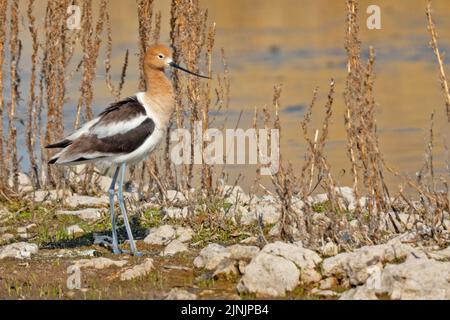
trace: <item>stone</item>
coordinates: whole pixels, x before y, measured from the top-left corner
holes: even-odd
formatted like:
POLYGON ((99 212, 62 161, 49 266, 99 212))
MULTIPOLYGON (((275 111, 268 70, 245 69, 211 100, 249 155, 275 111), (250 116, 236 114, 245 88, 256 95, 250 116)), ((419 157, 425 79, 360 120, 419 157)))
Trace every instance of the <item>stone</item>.
MULTIPOLYGON (((51 202, 64 198, 64 194, 62 190, 59 191, 55 190, 38 190, 31 193, 26 196, 27 199, 30 199, 36 202, 51 202)), ((70 194, 70 192, 67 193, 70 194)))
POLYGON ((219 264, 213 274, 214 279, 221 279, 230 280, 232 279, 239 274, 239 272, 236 266, 236 262, 232 260, 228 259, 226 259, 219 264))
POLYGON ((85 231, 77 224, 67 227, 67 233, 71 236, 76 236, 82 234, 84 234, 85 231))
POLYGON ((322 277, 320 273, 314 269, 310 269, 309 268, 305 269, 301 269, 300 275, 301 283, 305 285, 308 285, 317 283, 321 281, 322 277))
POLYGON ((9 233, 6 233, 0 236, 0 243, 9 243, 13 238, 14 240, 14 235, 9 233))
POLYGON ((174 227, 170 225, 164 225, 159 227, 153 228, 151 228, 148 235, 144 240, 145 243, 153 245, 166 245, 176 237, 176 231, 174 227))
POLYGON ((404 263, 398 264, 389 264, 383 270, 378 273, 374 273, 367 281, 367 283, 354 289, 349 290, 342 295, 340 299, 353 300, 358 299, 375 300, 379 297, 388 298, 394 300, 450 300, 450 262, 442 262, 429 259, 418 259, 410 256, 404 263))
POLYGON ((105 196, 97 197, 86 196, 80 195, 74 195, 66 198, 65 199, 65 203, 69 208, 73 208, 75 209, 80 207, 81 206, 102 206, 109 205, 109 197, 105 196))
POLYGON ((240 186, 228 186, 228 185, 224 187, 223 194, 227 199, 227 202, 233 204, 248 204, 250 200, 250 198, 244 191, 240 186))
POLYGON ((321 254, 325 257, 329 257, 336 256, 338 253, 338 247, 334 242, 330 241, 331 242, 327 242, 324 246, 322 246, 320 250, 321 254))
POLYGON ((197 296, 194 294, 182 289, 176 288, 175 288, 171 290, 166 298, 166 300, 197 300, 197 296))
POLYGON ((101 191, 102 190, 103 192, 107 192, 109 189, 112 183, 112 178, 108 176, 99 176, 97 179, 97 183, 101 191))
POLYGON ((153 259, 149 258, 146 258, 144 262, 141 264, 137 265, 132 268, 128 269, 121 273, 120 278, 121 281, 128 281, 137 278, 143 277, 153 270, 153 259))
MULTIPOLYGON (((26 173, 19 172, 18 177, 18 191, 21 192, 29 192, 34 190, 31 180, 28 175, 24 174, 26 173)), ((13 187, 13 179, 11 178, 9 179, 8 180, 8 185, 11 187, 13 187)))
POLYGON ((103 269, 108 268, 113 266, 118 267, 122 267, 128 263, 128 261, 126 260, 114 260, 107 258, 101 257, 97 257, 99 258, 89 259, 83 259, 76 261, 75 262, 73 266, 75 267, 82 268, 88 268, 103 269))
POLYGON ((23 242, 18 242, 20 243, 14 243, 0 248, 0 260, 6 258, 27 259, 38 252, 38 247, 36 244, 23 242))
POLYGON ((250 237, 244 239, 240 241, 240 244, 249 245, 253 244, 257 244, 258 242, 258 238, 254 236, 250 236, 250 237))
POLYGON ((248 209, 248 208, 241 205, 236 205, 238 206, 233 206, 231 210, 234 214, 234 221, 238 220, 240 224, 244 225, 245 226, 251 225, 257 222, 258 218, 255 211, 252 211, 248 209))
POLYGON ((83 220, 90 221, 94 221, 98 220, 102 218, 102 211, 101 209, 91 208, 85 208, 87 209, 83 209, 74 211, 67 211, 61 210, 63 211, 57 211, 58 216, 59 215, 71 215, 76 216, 83 220))
POLYGON ((195 258, 193 263, 196 268, 204 268, 208 270, 215 270, 222 261, 226 259, 232 257, 228 249, 218 244, 213 243, 202 249, 198 257, 195 258))
POLYGON ((431 258, 435 259, 436 260, 450 260, 450 246, 445 249, 437 251, 427 252, 427 255, 431 258))
POLYGON ((315 294, 314 295, 326 298, 336 298, 342 295, 334 291, 330 290, 323 290, 315 288, 314 287, 311 291, 311 294, 315 294))
POLYGON ((334 277, 328 277, 328 278, 321 280, 319 284, 319 289, 322 290, 328 290, 338 286, 338 280, 334 277))
POLYGON ((238 260, 238 261, 242 260, 249 261, 253 259, 259 252, 260 250, 258 247, 254 246, 246 246, 237 244, 231 246, 227 248, 229 251, 231 259, 238 260))
POLYGON ((283 257, 270 254, 262 251, 254 258, 250 264, 246 266, 245 273, 238 283, 237 287, 238 293, 253 293, 259 296, 268 296, 277 297, 284 296, 287 291, 292 291, 299 284, 300 272, 296 265, 291 261, 283 257))
POLYGON ((339 299, 340 300, 378 300, 378 298, 373 290, 370 290, 365 287, 359 286, 361 287, 354 288, 347 291, 343 293, 339 299))
POLYGON ((188 207, 183 207, 185 208, 165 208, 161 211, 163 215, 172 219, 180 219, 187 218, 189 215, 189 211, 188 207))
POLYGON ((254 206, 253 211, 255 212, 255 216, 259 216, 260 215, 264 224, 272 225, 273 224, 277 223, 280 219, 281 215, 281 211, 278 205, 270 202, 261 202, 254 206))
POLYGON ((322 261, 321 257, 317 253, 313 251, 294 244, 284 243, 279 241, 274 243, 266 245, 261 252, 263 252, 278 256, 281 256, 293 262, 298 268, 303 269, 313 269, 317 267, 322 261))
POLYGON ((188 246, 182 242, 177 239, 171 241, 161 253, 162 256, 173 256, 178 253, 188 251, 188 246))
POLYGON ((191 228, 185 227, 177 227, 176 230, 176 236, 178 241, 182 242, 186 242, 190 241, 195 234, 193 230, 191 228))
POLYGON ((340 279, 349 278, 351 284, 355 285, 364 284, 368 277, 369 277, 368 268, 379 263, 386 264, 384 263, 399 261, 406 258, 409 254, 417 251, 408 245, 403 244, 396 239, 394 239, 385 244, 373 246, 366 246, 356 250, 351 253, 342 253, 330 258, 325 259, 322 264, 322 274, 327 277, 334 276, 340 279))
POLYGON ((327 201, 328 201, 328 196, 325 192, 324 194, 318 194, 308 198, 309 201, 313 204, 318 204, 323 203, 327 201))
POLYGON ((175 190, 167 190, 166 196, 168 201, 171 203, 182 203, 187 201, 186 197, 184 196, 182 192, 175 190))

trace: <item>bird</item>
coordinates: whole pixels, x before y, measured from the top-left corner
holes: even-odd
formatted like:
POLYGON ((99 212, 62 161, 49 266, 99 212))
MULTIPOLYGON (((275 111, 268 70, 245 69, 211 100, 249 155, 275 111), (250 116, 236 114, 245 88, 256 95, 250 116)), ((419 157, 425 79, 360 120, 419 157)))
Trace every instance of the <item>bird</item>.
POLYGON ((142 255, 137 249, 127 215, 123 198, 123 186, 127 164, 137 164, 154 151, 163 139, 168 127, 175 108, 175 95, 172 83, 165 73, 166 69, 171 67, 201 78, 210 79, 212 78, 191 71, 178 65, 174 62, 172 50, 164 45, 156 44, 151 46, 146 50, 143 62, 143 67, 146 85, 146 90, 111 104, 94 119, 86 123, 73 133, 58 142, 47 145, 46 149, 61 149, 49 161, 49 165, 74 166, 89 163, 102 163, 110 165, 113 172, 111 185, 108 191, 109 195, 111 221, 112 229, 112 250, 114 254, 129 253, 119 248, 114 204, 115 186, 118 181, 118 202, 130 244, 131 254, 138 256, 142 255))

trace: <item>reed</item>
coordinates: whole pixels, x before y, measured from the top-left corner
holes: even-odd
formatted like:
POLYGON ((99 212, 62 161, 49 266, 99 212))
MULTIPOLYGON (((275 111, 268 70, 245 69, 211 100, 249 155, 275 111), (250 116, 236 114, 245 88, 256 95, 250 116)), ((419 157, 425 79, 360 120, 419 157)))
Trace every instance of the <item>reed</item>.
POLYGON ((35 0, 29 0, 28 5, 27 15, 29 23, 29 31, 31 36, 32 42, 31 67, 31 77, 30 81, 27 113, 26 136, 26 144, 30 163, 30 167, 34 185, 37 190, 41 188, 39 173, 39 169, 35 153, 38 128, 37 117, 37 101, 36 90, 37 76, 36 71, 38 62, 39 48, 38 33, 36 25, 36 19, 33 14, 33 9, 35 0))
POLYGON ((442 91, 445 100, 446 112, 449 123, 450 121, 450 92, 447 77, 445 71, 443 58, 443 54, 439 48, 438 35, 433 19, 432 12, 432 1, 428 0, 427 3, 426 13, 427 17, 428 29, 431 36, 431 40, 430 45, 436 57, 438 63, 439 69, 439 73, 442 91))
POLYGON ((3 124, 3 118, 4 114, 5 102, 3 94, 4 88, 4 79, 3 71, 5 55, 5 44, 7 24, 7 16, 8 0, 0 0, 0 120, 1 118, 0 125, 0 189, 3 193, 7 190, 7 185, 5 185, 5 178, 7 177, 6 168, 7 163, 5 161, 4 157, 3 124))

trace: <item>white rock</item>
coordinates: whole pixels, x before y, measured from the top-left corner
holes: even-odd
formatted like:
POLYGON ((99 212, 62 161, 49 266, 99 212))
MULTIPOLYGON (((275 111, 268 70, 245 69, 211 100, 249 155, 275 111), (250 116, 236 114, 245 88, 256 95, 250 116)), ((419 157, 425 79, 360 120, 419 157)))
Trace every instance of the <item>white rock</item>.
POLYGON ((241 205, 236 205, 238 206, 233 206, 230 210, 234 215, 234 221, 239 220, 240 224, 247 226, 248 225, 254 224, 258 219, 256 215, 256 212, 248 209, 248 208, 241 205))
POLYGON ((190 241, 195 234, 193 230, 191 228, 187 227, 177 227, 176 230, 176 236, 178 241, 182 242, 186 242, 190 241))
POLYGON ((249 261, 255 257, 259 252, 260 250, 258 247, 254 246, 246 246, 237 244, 231 246, 227 248, 229 251, 231 259, 238 260, 238 261, 243 260, 249 261))
POLYGON ((186 202, 187 200, 185 196, 184 196, 182 192, 175 190, 168 190, 166 195, 169 202, 174 203, 179 203, 186 202))
POLYGON ((23 242, 18 242, 20 243, 16 243, 5 246, 1 248, 0 249, 0 260, 6 258, 11 257, 9 258, 23 259, 30 258, 32 254, 36 254, 38 251, 38 246, 35 244, 23 242))
POLYGON ((334 242, 330 241, 331 242, 327 242, 324 246, 321 247, 320 251, 322 255, 326 257, 330 257, 334 256, 338 254, 338 247, 334 242))
POLYGON ((388 265, 378 274, 372 275, 364 285, 348 291, 342 295, 341 299, 376 299, 380 296, 389 298, 393 300, 450 300, 450 262, 441 262, 430 259, 423 259, 409 258, 404 263, 396 265, 388 265))
POLYGON ((382 263, 392 262, 404 259, 411 253, 416 251, 411 247, 402 243, 395 239, 385 244, 373 246, 365 246, 351 253, 342 253, 333 257, 325 259, 322 264, 322 272, 324 276, 334 276, 340 279, 348 278, 352 285, 364 284, 369 276, 368 267, 382 263))
POLYGON ((0 243, 7 243, 11 241, 13 238, 14 240, 14 235, 9 233, 6 233, 0 236, 0 243))
POLYGON ((277 223, 280 219, 281 215, 281 209, 277 205, 269 203, 263 202, 254 207, 253 211, 255 216, 259 216, 260 215, 262 216, 262 220, 264 224, 273 224, 277 223))
POLYGON ((101 191, 107 192, 109 189, 112 183, 112 178, 108 176, 99 176, 97 180, 97 182, 101 191))
POLYGON ((75 236, 80 234, 84 234, 85 231, 77 224, 67 227, 67 233, 71 236, 75 236))
MULTIPOLYGON (((64 195, 63 190, 58 191, 56 190, 48 190, 50 191, 42 190, 38 190, 31 193, 26 196, 27 199, 31 199, 36 202, 51 202, 64 198, 64 195)), ((71 194, 68 190, 65 194, 71 194)))
POLYGON ((334 277, 328 277, 328 278, 321 280, 319 284, 319 289, 322 290, 328 290, 338 286, 338 280, 334 277))
POLYGON ((349 290, 345 292, 341 295, 340 300, 378 300, 378 298, 373 290, 370 290, 363 286, 359 286, 361 287, 354 288, 349 290))
POLYGON ((153 270, 153 260, 150 258, 146 258, 146 260, 141 264, 137 265, 132 268, 125 270, 122 274, 121 272, 120 279, 122 281, 126 281, 145 276, 150 272, 153 270))
POLYGON ((161 254, 163 256, 172 256, 178 253, 188 251, 188 246, 182 242, 177 239, 175 239, 168 244, 161 254))
POLYGON ((450 246, 445 249, 437 251, 427 252, 428 255, 432 258, 436 260, 450 260, 450 246))
POLYGON ((108 258, 100 257, 99 258, 89 259, 83 259, 76 261, 75 262, 73 266, 75 267, 82 268, 88 268, 103 269, 108 268, 114 266, 118 267, 122 267, 128 263, 128 261, 126 260, 113 260, 108 258))
POLYGON ((248 245, 251 244, 257 244, 258 242, 258 238, 254 236, 250 236, 250 237, 244 239, 240 241, 240 244, 248 245))
POLYGON ((236 266, 236 262, 232 260, 227 259, 223 261, 217 266, 217 270, 213 273, 213 277, 216 279, 224 279, 229 280, 233 278, 234 276, 238 275, 239 272, 236 266))
POLYGON ((313 269, 317 267, 322 261, 321 257, 317 253, 313 251, 294 244, 284 243, 279 241, 274 243, 266 245, 261 252, 263 252, 278 256, 281 256, 293 262, 298 268, 303 269, 313 269))
POLYGON ((224 187, 223 194, 227 199, 227 203, 228 202, 234 205, 235 204, 239 203, 241 204, 245 204, 249 203, 250 199, 250 198, 244 191, 240 186, 228 186, 228 185, 224 187))
POLYGON ((176 231, 174 227, 170 225, 164 225, 159 227, 153 228, 151 228, 148 235, 144 240, 145 243, 155 245, 166 245, 176 237, 176 231))
POLYGON ((273 255, 265 252, 261 252, 254 258, 250 264, 245 267, 245 273, 238 284, 237 289, 240 293, 254 293, 258 295, 269 296, 284 296, 287 291, 291 291, 299 284, 300 272, 294 263, 282 257, 273 255))
POLYGON ((314 204, 318 204, 323 203, 327 201, 328 201, 328 196, 325 192, 324 194, 318 194, 308 198, 309 201, 314 204))
POLYGON ((311 291, 312 294, 322 297, 329 298, 336 298, 340 296, 340 294, 334 291, 330 290, 323 290, 315 288, 314 287, 311 291))
POLYGON ((107 196, 95 197, 79 195, 72 195, 74 196, 70 196, 65 199, 65 203, 68 207, 76 209, 77 208, 81 206, 100 206, 109 205, 109 199, 107 196))
POLYGON ((175 288, 171 290, 166 298, 166 300, 197 300, 197 296, 196 295, 185 290, 179 289, 180 288, 175 288))
MULTIPOLYGON (((18 186, 19 192, 26 192, 33 191, 32 183, 31 180, 28 175, 24 174, 26 173, 19 172, 18 179, 18 186)), ((11 177, 8 181, 8 185, 11 187, 13 187, 13 180, 11 177)))
POLYGON ((87 208, 85 209, 73 211, 67 211, 61 210, 63 211, 57 211, 58 216, 59 215, 71 215, 76 216, 83 220, 91 221, 95 221, 101 219, 102 217, 102 211, 101 209, 93 208, 87 208))
POLYGON ((310 269, 308 268, 306 269, 301 269, 300 275, 301 281, 304 285, 308 285, 320 282, 322 278, 321 274, 314 269, 310 269))
POLYGON ((231 255, 228 249, 218 244, 210 244, 201 250, 199 256, 194 259, 194 266, 198 268, 204 268, 208 270, 215 270, 220 263, 224 260, 231 257, 231 255))
POLYGON ((163 215, 172 219, 178 219, 187 218, 189 215, 189 211, 188 207, 183 207, 185 208, 165 208, 161 211, 163 215))

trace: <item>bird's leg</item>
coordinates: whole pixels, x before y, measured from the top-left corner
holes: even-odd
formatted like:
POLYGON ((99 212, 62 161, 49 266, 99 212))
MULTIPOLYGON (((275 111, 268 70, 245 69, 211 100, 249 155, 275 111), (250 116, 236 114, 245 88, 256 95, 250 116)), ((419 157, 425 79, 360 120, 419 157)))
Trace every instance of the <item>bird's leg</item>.
POLYGON ((116 225, 116 219, 114 209, 114 204, 115 186, 119 172, 119 168, 120 167, 116 166, 114 175, 113 176, 111 185, 108 192, 109 193, 110 207, 111 220, 112 230, 112 249, 114 254, 120 254, 121 252, 118 246, 118 241, 116 225))
POLYGON ((118 193, 119 206, 121 210, 123 217, 124 222, 130 243, 131 253, 132 253, 137 256, 142 254, 137 251, 131 229, 126 212, 124 203, 123 198, 123 186, 126 169, 126 165, 124 162, 121 166, 121 171, 119 180, 118 193))

